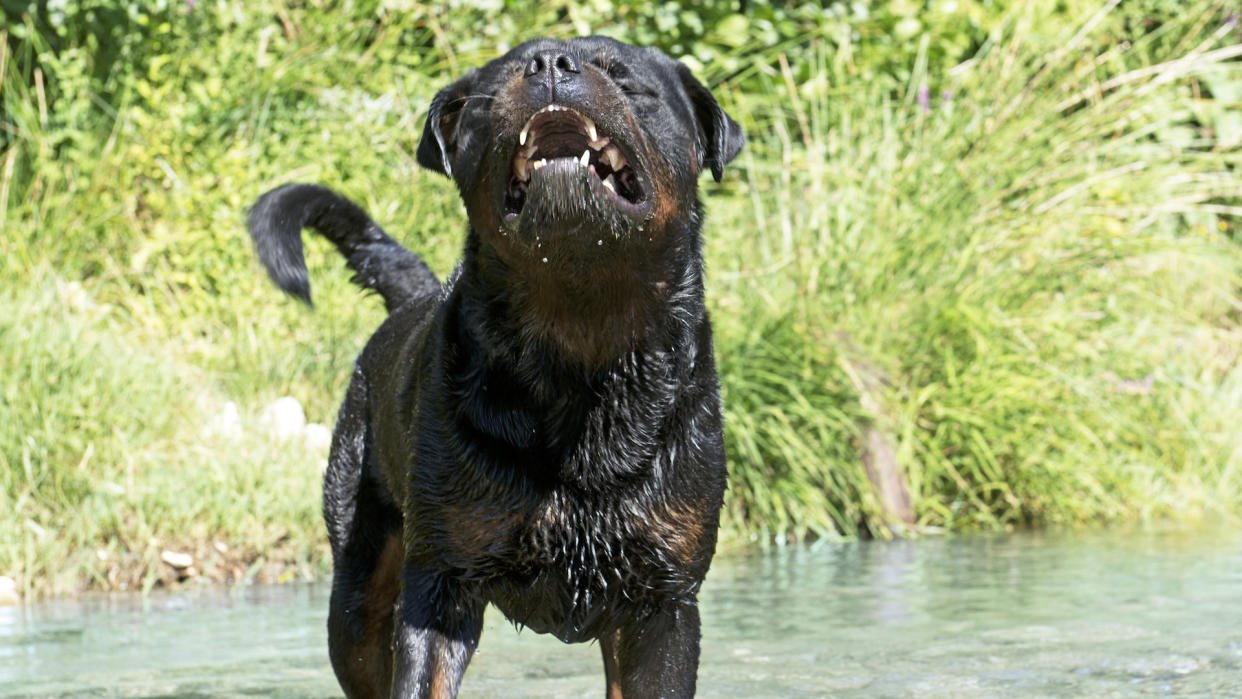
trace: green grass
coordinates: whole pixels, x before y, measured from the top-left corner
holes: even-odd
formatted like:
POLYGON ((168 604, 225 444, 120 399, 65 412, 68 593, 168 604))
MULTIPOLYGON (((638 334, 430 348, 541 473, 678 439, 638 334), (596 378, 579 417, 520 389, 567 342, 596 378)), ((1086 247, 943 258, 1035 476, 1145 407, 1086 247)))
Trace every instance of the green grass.
POLYGON ((1237 435, 1229 425, 1237 415, 1238 251, 1232 239, 1239 210, 1238 133, 1216 142, 1207 134, 1226 107, 1196 94, 1188 75, 1236 85, 1242 74, 1236 37, 1206 15, 1202 29, 1163 54, 1164 32, 1136 39, 1132 48, 1083 57, 1091 33, 1050 52, 1033 51, 1034 17, 1020 17, 996 32, 982 52, 943 82, 952 97, 918 107, 918 71, 904 96, 858 86, 821 51, 818 84, 795 86, 775 75, 766 94, 735 96, 744 114, 787 145, 754 155, 741 175, 751 192, 751 208, 716 206, 713 230, 744 232, 712 249, 714 290, 721 309, 751 320, 720 324, 719 352, 724 361, 735 469, 733 521, 779 535, 885 529, 849 439, 857 420, 878 419, 890 430, 915 495, 919 523, 952 529, 1078 523, 1123 518, 1229 516, 1242 496, 1237 435), (882 378, 881 415, 860 415, 858 374, 882 378), (1133 59, 1146 54, 1164 62, 1140 66, 1133 59), (1210 128, 1190 129, 1191 114, 1210 128))
POLYGON ((5 377, 1 397, 7 418, 0 432, 5 468, 0 471, 4 507, 0 507, 0 529, 6 533, 5 570, 15 570, 28 585, 66 591, 85 583, 102 586, 149 585, 173 573, 157 564, 163 550, 191 551, 217 574, 231 576, 270 555, 308 572, 323 558, 323 546, 307 533, 318 529, 317 476, 324 456, 299 445, 280 445, 253 432, 234 438, 212 433, 209 417, 221 411, 225 400, 204 372, 182 361, 168 344, 144 341, 120 308, 98 303, 85 288, 41 269, 32 274, 27 289, 0 294, 0 370, 5 377))
MULTIPOLYGON (((705 181, 710 299, 726 403, 731 482, 725 525, 728 540, 892 533, 859 459, 860 433, 873 425, 890 439, 911 490, 919 527, 964 530, 1165 518, 1234 517, 1242 503, 1242 391, 1238 227, 1242 204, 1239 35, 1227 28, 1224 4, 1207 3, 1121 43, 1119 11, 1051 24, 1040 3, 994 27, 971 59, 946 72, 923 43, 896 82, 851 59, 876 50, 843 34, 738 50, 714 90, 751 139, 721 186, 705 181)), ((512 27, 493 42, 456 43, 414 13, 342 21, 298 5, 286 14, 295 31, 230 3, 201 4, 153 29, 161 48, 94 83, 91 52, 71 46, 55 57, 37 37, 28 41, 55 82, 35 79, 21 50, 2 59, 5 132, 0 151, 0 569, 34 594, 175 581, 160 552, 191 551, 202 574, 218 577, 316 575, 326 568, 318 489, 324 454, 270 440, 254 425, 264 404, 284 394, 301 399, 312 421, 331 424, 355 354, 383 315, 380 303, 357 293, 330 247, 314 239, 307 249, 317 306, 313 313, 278 295, 256 263, 241 224, 244 208, 265 188, 291 180, 323 182, 362 202, 385 227, 445 275, 458 255, 464 220, 452 184, 413 163, 425 104, 450 75, 518 36, 512 27), (234 440, 206 429, 229 400, 239 405, 246 431, 234 440)), ((590 25, 599 8, 589 3, 573 21, 590 25)))

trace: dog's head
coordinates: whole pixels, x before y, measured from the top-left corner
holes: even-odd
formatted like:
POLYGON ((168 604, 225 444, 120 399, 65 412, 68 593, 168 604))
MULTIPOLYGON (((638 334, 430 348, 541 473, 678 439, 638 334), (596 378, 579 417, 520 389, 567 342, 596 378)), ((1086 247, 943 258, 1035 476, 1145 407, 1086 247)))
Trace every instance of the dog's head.
POLYGON ((655 49, 634 47, 602 36, 563 41, 547 39, 526 42, 441 91, 432 102, 417 155, 421 165, 454 178, 480 232, 490 229, 528 243, 575 232, 606 233, 617 240, 653 223, 658 230, 663 220, 691 210, 697 175, 706 166, 719 181, 724 167, 740 150, 744 141, 741 130, 686 67, 655 49))
POLYGON ((593 279, 611 285, 616 296, 645 292, 632 282, 654 289, 667 288, 670 251, 698 251, 697 177, 705 167, 718 179, 745 142, 740 128, 685 66, 655 49, 634 47, 602 36, 566 40, 541 39, 524 43, 440 91, 432 102, 417 154, 420 165, 452 177, 459 188, 478 242, 512 275, 562 296, 573 290, 573 303, 590 305, 598 294, 579 294, 575 284, 593 279))

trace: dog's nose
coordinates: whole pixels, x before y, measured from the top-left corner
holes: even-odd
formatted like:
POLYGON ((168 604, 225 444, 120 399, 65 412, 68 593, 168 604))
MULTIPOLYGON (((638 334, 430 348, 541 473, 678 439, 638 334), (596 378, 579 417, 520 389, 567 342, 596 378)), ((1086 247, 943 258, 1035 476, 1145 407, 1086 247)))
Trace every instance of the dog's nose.
POLYGON ((555 51, 547 51, 535 55, 528 64, 525 71, 525 76, 529 78, 537 76, 545 71, 549 71, 552 79, 558 81, 564 79, 563 73, 580 73, 580 68, 578 62, 572 55, 555 51))
POLYGON ((539 53, 532 57, 525 69, 524 74, 527 79, 537 84, 547 84, 550 102, 555 102, 557 85, 568 81, 581 71, 578 61, 575 57, 567 53, 553 50, 539 53))

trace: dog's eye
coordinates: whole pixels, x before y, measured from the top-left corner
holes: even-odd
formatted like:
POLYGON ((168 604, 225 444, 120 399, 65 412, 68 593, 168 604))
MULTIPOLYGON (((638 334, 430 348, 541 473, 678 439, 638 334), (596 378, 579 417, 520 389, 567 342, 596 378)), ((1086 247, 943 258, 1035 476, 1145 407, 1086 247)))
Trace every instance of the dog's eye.
POLYGON ((640 82, 632 80, 625 80, 623 81, 615 81, 618 86, 625 95, 632 97, 658 97, 655 90, 640 82))
POLYGON ((630 76, 630 71, 622 64, 612 62, 602 63, 597 66, 605 71, 608 76, 615 81, 622 81, 626 79, 630 76))
POLYGON ((597 58, 589 61, 589 63, 600 70, 625 94, 631 96, 654 96, 655 92, 634 77, 628 68, 623 64, 597 58))
POLYGON ((623 63, 617 62, 610 57, 595 57, 585 62, 594 67, 607 76, 612 83, 629 99, 640 98, 656 97, 657 93, 634 75, 623 63))

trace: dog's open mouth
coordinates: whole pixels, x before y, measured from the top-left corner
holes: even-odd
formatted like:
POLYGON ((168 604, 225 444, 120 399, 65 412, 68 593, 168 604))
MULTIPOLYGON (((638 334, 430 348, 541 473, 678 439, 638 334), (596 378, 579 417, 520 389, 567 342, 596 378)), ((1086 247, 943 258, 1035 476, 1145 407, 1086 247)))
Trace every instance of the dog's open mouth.
POLYGON ((595 178, 590 189, 599 196, 604 196, 625 213, 637 213, 645 198, 638 174, 627 158, 609 136, 599 133, 593 120, 571 108, 553 104, 545 107, 532 115, 519 134, 517 149, 511 163, 511 172, 504 203, 504 219, 510 222, 516 221, 526 203, 528 190, 533 178, 538 178, 540 169, 551 166, 550 172, 571 172, 579 168, 587 171, 595 178))

